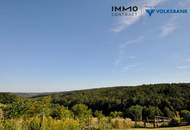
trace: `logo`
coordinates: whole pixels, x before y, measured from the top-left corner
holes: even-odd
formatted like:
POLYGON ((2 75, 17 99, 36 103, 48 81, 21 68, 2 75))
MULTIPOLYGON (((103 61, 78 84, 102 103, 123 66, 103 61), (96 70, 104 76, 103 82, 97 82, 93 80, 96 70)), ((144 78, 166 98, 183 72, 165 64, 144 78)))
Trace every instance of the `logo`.
POLYGON ((155 11, 155 9, 146 9, 146 11, 149 15, 150 17, 155 11))
POLYGON ((129 6, 123 5, 119 6, 112 6, 111 10, 112 12, 112 16, 138 16, 143 14, 146 13, 149 15, 147 16, 152 16, 157 14, 161 15, 172 14, 185 14, 190 13, 187 11, 190 11, 189 9, 181 8, 157 8, 149 6, 143 6, 131 5, 129 6))
POLYGON ((151 8, 147 9, 147 7, 145 10, 148 15, 151 16, 154 14, 164 14, 162 15, 167 14, 187 14, 188 13, 188 9, 171 9, 157 8, 151 8))
POLYGON ((137 16, 138 14, 139 10, 138 6, 112 6, 112 16, 137 16))

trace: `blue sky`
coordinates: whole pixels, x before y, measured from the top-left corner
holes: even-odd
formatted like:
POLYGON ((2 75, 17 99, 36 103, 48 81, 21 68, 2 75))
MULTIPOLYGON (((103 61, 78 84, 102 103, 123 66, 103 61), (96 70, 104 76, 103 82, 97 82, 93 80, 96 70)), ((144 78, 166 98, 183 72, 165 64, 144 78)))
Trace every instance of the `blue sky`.
POLYGON ((54 1, 50 0, 39 0, 26 1, 22 0, 12 1, 0 1, 0 92, 8 91, 15 92, 35 92, 60 91, 100 87, 124 85, 133 85, 155 83, 190 82, 190 37, 189 39, 190 31, 189 23, 190 19, 190 13, 186 14, 155 14, 151 17, 144 12, 137 16, 130 17, 128 16, 111 16, 111 7, 114 5, 138 5, 143 7, 143 5, 153 6, 157 8, 190 8, 190 0, 185 0, 181 1, 177 0, 112 0, 98 0, 94 1, 84 0, 58 0, 54 1))

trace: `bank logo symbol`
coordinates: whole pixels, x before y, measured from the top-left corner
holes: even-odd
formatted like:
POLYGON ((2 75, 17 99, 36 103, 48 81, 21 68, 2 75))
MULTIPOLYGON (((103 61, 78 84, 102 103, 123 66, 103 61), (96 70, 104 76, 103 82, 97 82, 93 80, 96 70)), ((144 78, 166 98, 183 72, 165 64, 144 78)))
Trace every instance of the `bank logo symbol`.
POLYGON ((150 17, 155 11, 155 9, 146 9, 146 11, 149 15, 150 17))

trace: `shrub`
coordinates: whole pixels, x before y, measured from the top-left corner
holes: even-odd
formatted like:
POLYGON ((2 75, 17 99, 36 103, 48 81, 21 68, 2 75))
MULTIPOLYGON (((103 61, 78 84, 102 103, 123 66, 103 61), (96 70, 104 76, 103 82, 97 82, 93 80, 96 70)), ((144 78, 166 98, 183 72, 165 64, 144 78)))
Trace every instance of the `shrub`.
POLYGON ((127 111, 127 113, 128 117, 129 117, 134 120, 137 121, 142 120, 142 113, 143 107, 139 105, 134 105, 136 106, 131 106, 127 111))
POLYGON ((104 117, 104 113, 103 115, 102 111, 100 111, 96 110, 94 114, 96 118, 97 117, 99 119, 104 117))
POLYGON ((110 120, 108 117, 104 117, 99 119, 98 120, 98 128, 102 129, 100 130, 111 129, 111 125, 109 124, 110 120))
POLYGON ((88 109, 88 106, 87 106, 83 104, 77 104, 73 106, 72 109, 73 112, 76 117, 80 119, 81 118, 89 118, 92 114, 91 109, 88 109))
POLYGON ((59 106, 54 106, 52 109, 52 111, 50 115, 52 117, 55 119, 62 119, 73 118, 73 115, 72 111, 71 111, 66 108, 62 106, 57 105, 59 106))
POLYGON ((110 113, 110 117, 115 118, 120 117, 124 114, 122 112, 118 111, 114 111, 110 113))
POLYGON ((3 111, 0 107, 0 120, 3 119, 4 115, 3 117, 3 111))
POLYGON ((190 111, 186 110, 182 110, 180 113, 182 120, 186 122, 190 122, 190 111))
POLYGON ((65 130, 78 130, 79 128, 79 122, 77 120, 71 119, 66 119, 65 121, 64 119, 63 125, 65 128, 65 130))
POLYGON ((32 118, 28 125, 28 130, 40 130, 41 126, 41 119, 39 117, 36 117, 32 118))
POLYGON ((2 126, 0 127, 4 128, 1 130, 15 130, 16 129, 16 125, 14 121, 12 120, 7 120, 9 119, 5 120, 1 122, 2 124, 2 126))
POLYGON ((131 119, 127 118, 128 119, 119 118, 115 118, 111 120, 112 127, 117 129, 121 129, 130 128, 132 127, 132 123, 131 119))
POLYGON ((84 128, 84 130, 102 130, 99 128, 91 127, 93 128, 84 128))
POLYGON ((174 117, 173 117, 169 123, 169 126, 179 126, 180 125, 181 119, 178 111, 174 117))
POLYGON ((163 110, 164 116, 171 118, 175 116, 175 112, 173 112, 170 108, 166 107, 165 106, 163 110))

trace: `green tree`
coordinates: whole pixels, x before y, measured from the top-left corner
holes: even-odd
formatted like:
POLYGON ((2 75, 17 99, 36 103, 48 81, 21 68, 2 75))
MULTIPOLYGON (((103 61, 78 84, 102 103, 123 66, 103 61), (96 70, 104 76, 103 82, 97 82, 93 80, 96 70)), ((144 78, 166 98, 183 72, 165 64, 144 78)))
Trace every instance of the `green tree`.
POLYGON ((175 112, 171 111, 168 107, 164 107, 163 111, 164 115, 170 118, 171 118, 175 116, 175 112))
POLYGON ((114 118, 119 117, 120 117, 124 114, 122 112, 118 111, 114 111, 110 113, 110 117, 114 118))
POLYGON ((186 110, 182 110, 180 113, 180 115, 183 121, 190 122, 190 111, 186 110))
POLYGON ((171 126, 179 126, 181 122, 181 118, 179 112, 176 112, 175 116, 173 117, 169 124, 171 126))
POLYGON ((134 105, 136 106, 131 106, 127 111, 127 115, 133 120, 138 121, 142 120, 142 113, 143 107, 139 105, 134 105))
POLYGON ((92 111, 89 109, 87 108, 89 107, 83 104, 77 104, 73 106, 72 109, 73 112, 75 117, 78 118, 87 118, 91 116, 92 116, 92 111))
POLYGON ((73 114, 72 111, 71 111, 64 107, 59 105, 56 105, 52 107, 52 110, 50 115, 52 115, 50 116, 56 119, 64 119, 73 118, 73 114))
POLYGON ((104 113, 103 115, 102 111, 100 111, 96 110, 94 114, 94 116, 98 118, 99 119, 103 118, 104 117, 104 113))
POLYGON ((143 117, 143 120, 153 119, 156 117, 154 116, 159 116, 163 115, 163 114, 159 108, 157 107, 151 106, 149 107, 144 107, 143 109, 143 113, 142 111, 143 115, 142 113, 143 117))
POLYGON ((73 112, 76 119, 78 119, 80 122, 80 126, 82 129, 85 128, 85 127, 90 125, 90 117, 92 116, 92 112, 90 108, 89 110, 88 108, 89 107, 83 104, 77 104, 73 106, 72 109, 73 112))
POLYGON ((5 112, 5 118, 17 118, 25 114, 27 110, 26 103, 25 105, 26 102, 27 101, 20 98, 18 99, 14 102, 8 105, 7 106, 4 110, 5 112))

